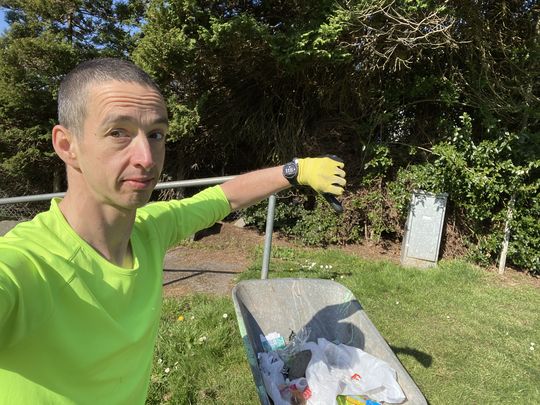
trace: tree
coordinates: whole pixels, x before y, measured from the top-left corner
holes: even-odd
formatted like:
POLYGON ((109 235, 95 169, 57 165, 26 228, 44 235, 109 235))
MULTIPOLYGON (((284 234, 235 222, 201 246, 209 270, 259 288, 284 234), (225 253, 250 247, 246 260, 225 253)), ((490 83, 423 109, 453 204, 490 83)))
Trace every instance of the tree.
POLYGON ((392 141, 430 144, 441 119, 431 120, 433 116, 444 113, 455 92, 450 80, 438 79, 441 67, 433 61, 444 63, 445 56, 459 46, 452 34, 455 19, 442 10, 423 2, 379 2, 351 2, 344 6, 332 1, 298 2, 215 2, 187 0, 151 1, 142 38, 135 51, 133 58, 155 76, 167 93, 172 117, 172 139, 177 143, 171 146, 177 162, 185 162, 184 170, 191 166, 209 168, 218 160, 220 165, 213 172, 234 172, 290 158, 298 154, 317 153, 323 150, 338 153, 349 158, 354 172, 361 172, 364 160, 368 158, 366 146, 392 141))
POLYGON ((6 18, 10 27, 0 40, 0 170, 7 178, 4 187, 10 184, 9 194, 59 191, 65 187, 63 164, 53 155, 50 143, 50 131, 56 120, 56 104, 57 90, 62 77, 82 60, 101 55, 127 57, 138 33, 132 30, 144 11, 143 3, 139 0, 128 3, 119 3, 111 0, 93 1, 68 0, 64 1, 48 0, 21 1, 17 0, 0 0, 0 6, 7 9, 6 18))
POLYGON ((166 93, 171 114, 171 151, 178 166, 170 169, 177 173, 183 173, 193 166, 203 170, 195 175, 232 173, 289 157, 300 151, 303 142, 308 135, 306 118, 316 110, 309 105, 318 101, 314 94, 315 86, 308 83, 302 72, 288 71, 288 66, 283 66, 283 41, 287 36, 286 32, 297 24, 303 27, 309 25, 307 17, 324 20, 325 2, 274 2, 225 2, 178 0, 165 2, 158 0, 151 3, 141 39, 134 54, 135 60, 156 78, 166 93))

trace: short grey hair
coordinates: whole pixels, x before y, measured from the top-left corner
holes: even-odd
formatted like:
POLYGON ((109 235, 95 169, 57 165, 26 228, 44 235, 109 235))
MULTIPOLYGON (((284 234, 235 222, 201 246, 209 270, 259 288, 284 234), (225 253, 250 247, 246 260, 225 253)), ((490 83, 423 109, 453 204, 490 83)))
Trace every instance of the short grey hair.
POLYGON ((82 136, 83 125, 86 115, 87 102, 88 100, 87 93, 90 85, 96 83, 102 83, 108 81, 118 81, 135 83, 150 87, 161 94, 161 91, 149 75, 140 68, 131 62, 125 60, 114 58, 98 58, 83 62, 78 65, 64 77, 60 85, 58 95, 58 120, 61 125, 67 128, 77 136, 82 136))

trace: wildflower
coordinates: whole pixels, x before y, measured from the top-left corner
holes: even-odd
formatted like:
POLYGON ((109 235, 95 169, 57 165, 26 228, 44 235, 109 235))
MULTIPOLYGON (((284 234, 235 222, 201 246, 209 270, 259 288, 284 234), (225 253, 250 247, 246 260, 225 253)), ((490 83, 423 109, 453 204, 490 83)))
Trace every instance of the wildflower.
POLYGON ((170 368, 168 366, 164 371, 166 372, 164 373, 169 373, 170 372, 170 368))
POLYGON ((228 318, 228 314, 226 313, 224 313, 223 316, 224 319, 227 319, 228 318))
POLYGON ((202 336, 197 340, 202 343, 207 340, 207 337, 206 336, 202 336))
POLYGON ((342 275, 341 274, 340 279, 343 279, 345 277, 342 275))
POLYGON ((185 319, 183 315, 179 315, 177 319, 177 321, 184 321, 184 319, 185 319))
POLYGON ((192 316, 191 315, 190 320, 194 320, 194 318, 196 317, 192 316))
POLYGON ((164 361, 161 359, 162 358, 158 359, 158 364, 160 364, 164 361))

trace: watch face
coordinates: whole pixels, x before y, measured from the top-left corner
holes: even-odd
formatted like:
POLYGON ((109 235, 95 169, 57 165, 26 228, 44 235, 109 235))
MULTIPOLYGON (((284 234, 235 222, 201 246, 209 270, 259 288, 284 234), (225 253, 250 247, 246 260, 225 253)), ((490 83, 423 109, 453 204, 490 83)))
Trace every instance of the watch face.
POLYGON ((296 164, 291 162, 285 165, 283 171, 285 177, 288 178, 294 178, 297 174, 297 168, 296 164))

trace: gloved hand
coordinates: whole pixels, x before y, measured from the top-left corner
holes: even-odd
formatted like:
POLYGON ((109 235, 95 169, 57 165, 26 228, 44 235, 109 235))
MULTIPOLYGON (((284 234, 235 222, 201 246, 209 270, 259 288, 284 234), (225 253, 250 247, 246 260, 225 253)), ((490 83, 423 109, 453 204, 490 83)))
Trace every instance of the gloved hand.
POLYGON ((297 182, 301 185, 308 185, 316 191, 320 193, 329 193, 335 195, 342 195, 344 190, 343 188, 346 184, 344 167, 344 163, 329 157, 323 157, 319 158, 309 158, 297 159, 298 171, 297 182))

